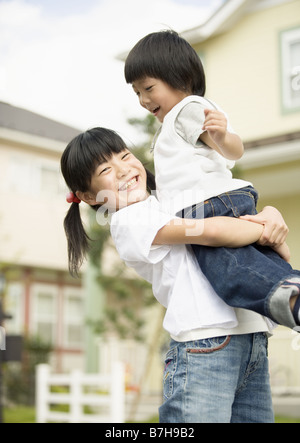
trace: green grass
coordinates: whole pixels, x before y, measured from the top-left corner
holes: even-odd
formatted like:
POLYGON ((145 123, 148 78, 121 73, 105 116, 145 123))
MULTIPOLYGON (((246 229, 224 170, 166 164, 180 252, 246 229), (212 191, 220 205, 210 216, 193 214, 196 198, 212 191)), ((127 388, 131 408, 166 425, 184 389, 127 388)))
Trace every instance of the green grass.
POLYGON ((31 407, 21 406, 16 406, 18 407, 10 408, 5 408, 4 411, 4 423, 35 423, 35 408, 31 407))
MULTIPOLYGON (((13 408, 5 408, 4 413, 4 423, 35 423, 35 408, 31 407, 22 406, 18 406, 13 408)), ((300 418, 298 419, 282 417, 276 417, 276 423, 281 423, 279 424, 288 423, 293 424, 300 423, 300 418)), ((158 423, 158 417, 154 417, 147 423, 158 423)))
POLYGON ((279 424, 286 423, 295 424, 300 423, 300 417, 299 419, 295 418, 280 417, 276 417, 276 423, 281 423, 279 424))

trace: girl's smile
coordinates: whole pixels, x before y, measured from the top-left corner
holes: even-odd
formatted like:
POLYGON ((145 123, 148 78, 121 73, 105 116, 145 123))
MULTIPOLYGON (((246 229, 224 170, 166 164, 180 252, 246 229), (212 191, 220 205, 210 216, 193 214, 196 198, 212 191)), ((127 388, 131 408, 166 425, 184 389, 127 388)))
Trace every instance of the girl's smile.
POLYGON ((137 177, 134 177, 118 189, 120 190, 118 191, 127 191, 129 192, 133 190, 138 186, 139 182, 139 176, 135 176, 137 177))
POLYGON ((114 154, 104 163, 99 164, 96 168, 91 180, 90 191, 85 193, 77 192, 77 196, 82 200, 91 205, 105 204, 105 207, 112 211, 116 211, 130 205, 146 199, 148 197, 147 190, 147 173, 142 163, 127 149, 117 154, 114 154))

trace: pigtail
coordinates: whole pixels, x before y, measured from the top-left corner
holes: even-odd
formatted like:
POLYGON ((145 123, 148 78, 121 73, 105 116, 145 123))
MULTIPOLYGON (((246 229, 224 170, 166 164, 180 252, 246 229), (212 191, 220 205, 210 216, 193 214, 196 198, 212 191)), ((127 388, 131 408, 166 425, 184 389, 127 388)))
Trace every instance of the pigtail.
POLYGON ((77 203, 72 203, 70 208, 65 218, 64 223, 64 227, 67 239, 68 247, 68 252, 69 268, 70 274, 74 277, 78 277, 79 271, 89 249, 89 243, 90 239, 85 231, 81 218, 79 204, 77 203))

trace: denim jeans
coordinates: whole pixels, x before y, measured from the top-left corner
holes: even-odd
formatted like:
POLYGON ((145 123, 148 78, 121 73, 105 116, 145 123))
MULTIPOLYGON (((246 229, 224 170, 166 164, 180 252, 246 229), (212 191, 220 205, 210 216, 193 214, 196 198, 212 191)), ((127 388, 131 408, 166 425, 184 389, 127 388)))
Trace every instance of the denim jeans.
MULTIPOLYGON (((289 305, 290 296, 294 295, 293 288, 289 289, 288 281, 294 277, 300 277, 300 272, 296 271, 275 252, 269 248, 255 244, 242 248, 235 249, 229 248, 216 248, 194 245, 192 247, 201 269, 218 295, 229 305, 233 307, 247 309, 258 313, 291 328, 296 326, 289 305), (282 284, 286 290, 284 294, 276 297, 276 304, 273 300, 273 296, 282 284)), ((256 214, 257 193, 254 188, 248 187, 221 195, 182 211, 179 215, 185 218, 207 218, 219 216, 239 217, 243 215, 252 215, 256 214)))
POLYGON ((265 333, 220 337, 192 342, 178 343, 172 340, 170 350, 166 357, 164 375, 164 403, 160 409, 160 423, 274 423, 274 417, 269 377, 269 367, 267 353, 268 340, 265 333))

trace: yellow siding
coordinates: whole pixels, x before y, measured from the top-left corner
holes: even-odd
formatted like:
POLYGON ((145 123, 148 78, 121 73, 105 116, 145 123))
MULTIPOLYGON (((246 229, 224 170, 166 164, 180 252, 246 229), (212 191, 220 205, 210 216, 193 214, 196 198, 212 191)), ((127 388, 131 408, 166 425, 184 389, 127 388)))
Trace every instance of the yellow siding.
POLYGON ((270 205, 275 207, 281 211, 289 227, 290 231, 288 239, 288 244, 290 248, 292 257, 291 262, 292 266, 297 269, 300 269, 300 241, 299 236, 300 214, 300 194, 295 195, 277 199, 275 198, 268 198, 267 200, 261 199, 260 202, 260 206, 261 208, 267 205, 270 205))
POLYGON ((280 40, 280 31, 300 26, 300 0, 294 1, 244 16, 233 29, 226 33, 195 46, 196 51, 204 54, 208 87, 207 96, 217 102, 229 114, 232 125, 245 141, 273 136, 284 133, 299 131, 300 112, 284 115, 282 111, 281 99, 280 40))
POLYGON ((292 163, 253 169, 242 172, 242 178, 252 183, 259 193, 259 199, 258 210, 262 209, 266 206, 274 206, 282 213, 290 231, 288 239, 288 243, 291 250, 292 258, 292 266, 297 269, 300 269, 300 239, 299 235, 300 217, 300 196, 299 187, 296 187, 294 183, 290 181, 290 176, 293 181, 297 174, 291 172, 298 171, 298 178, 300 171, 300 161, 292 163))

